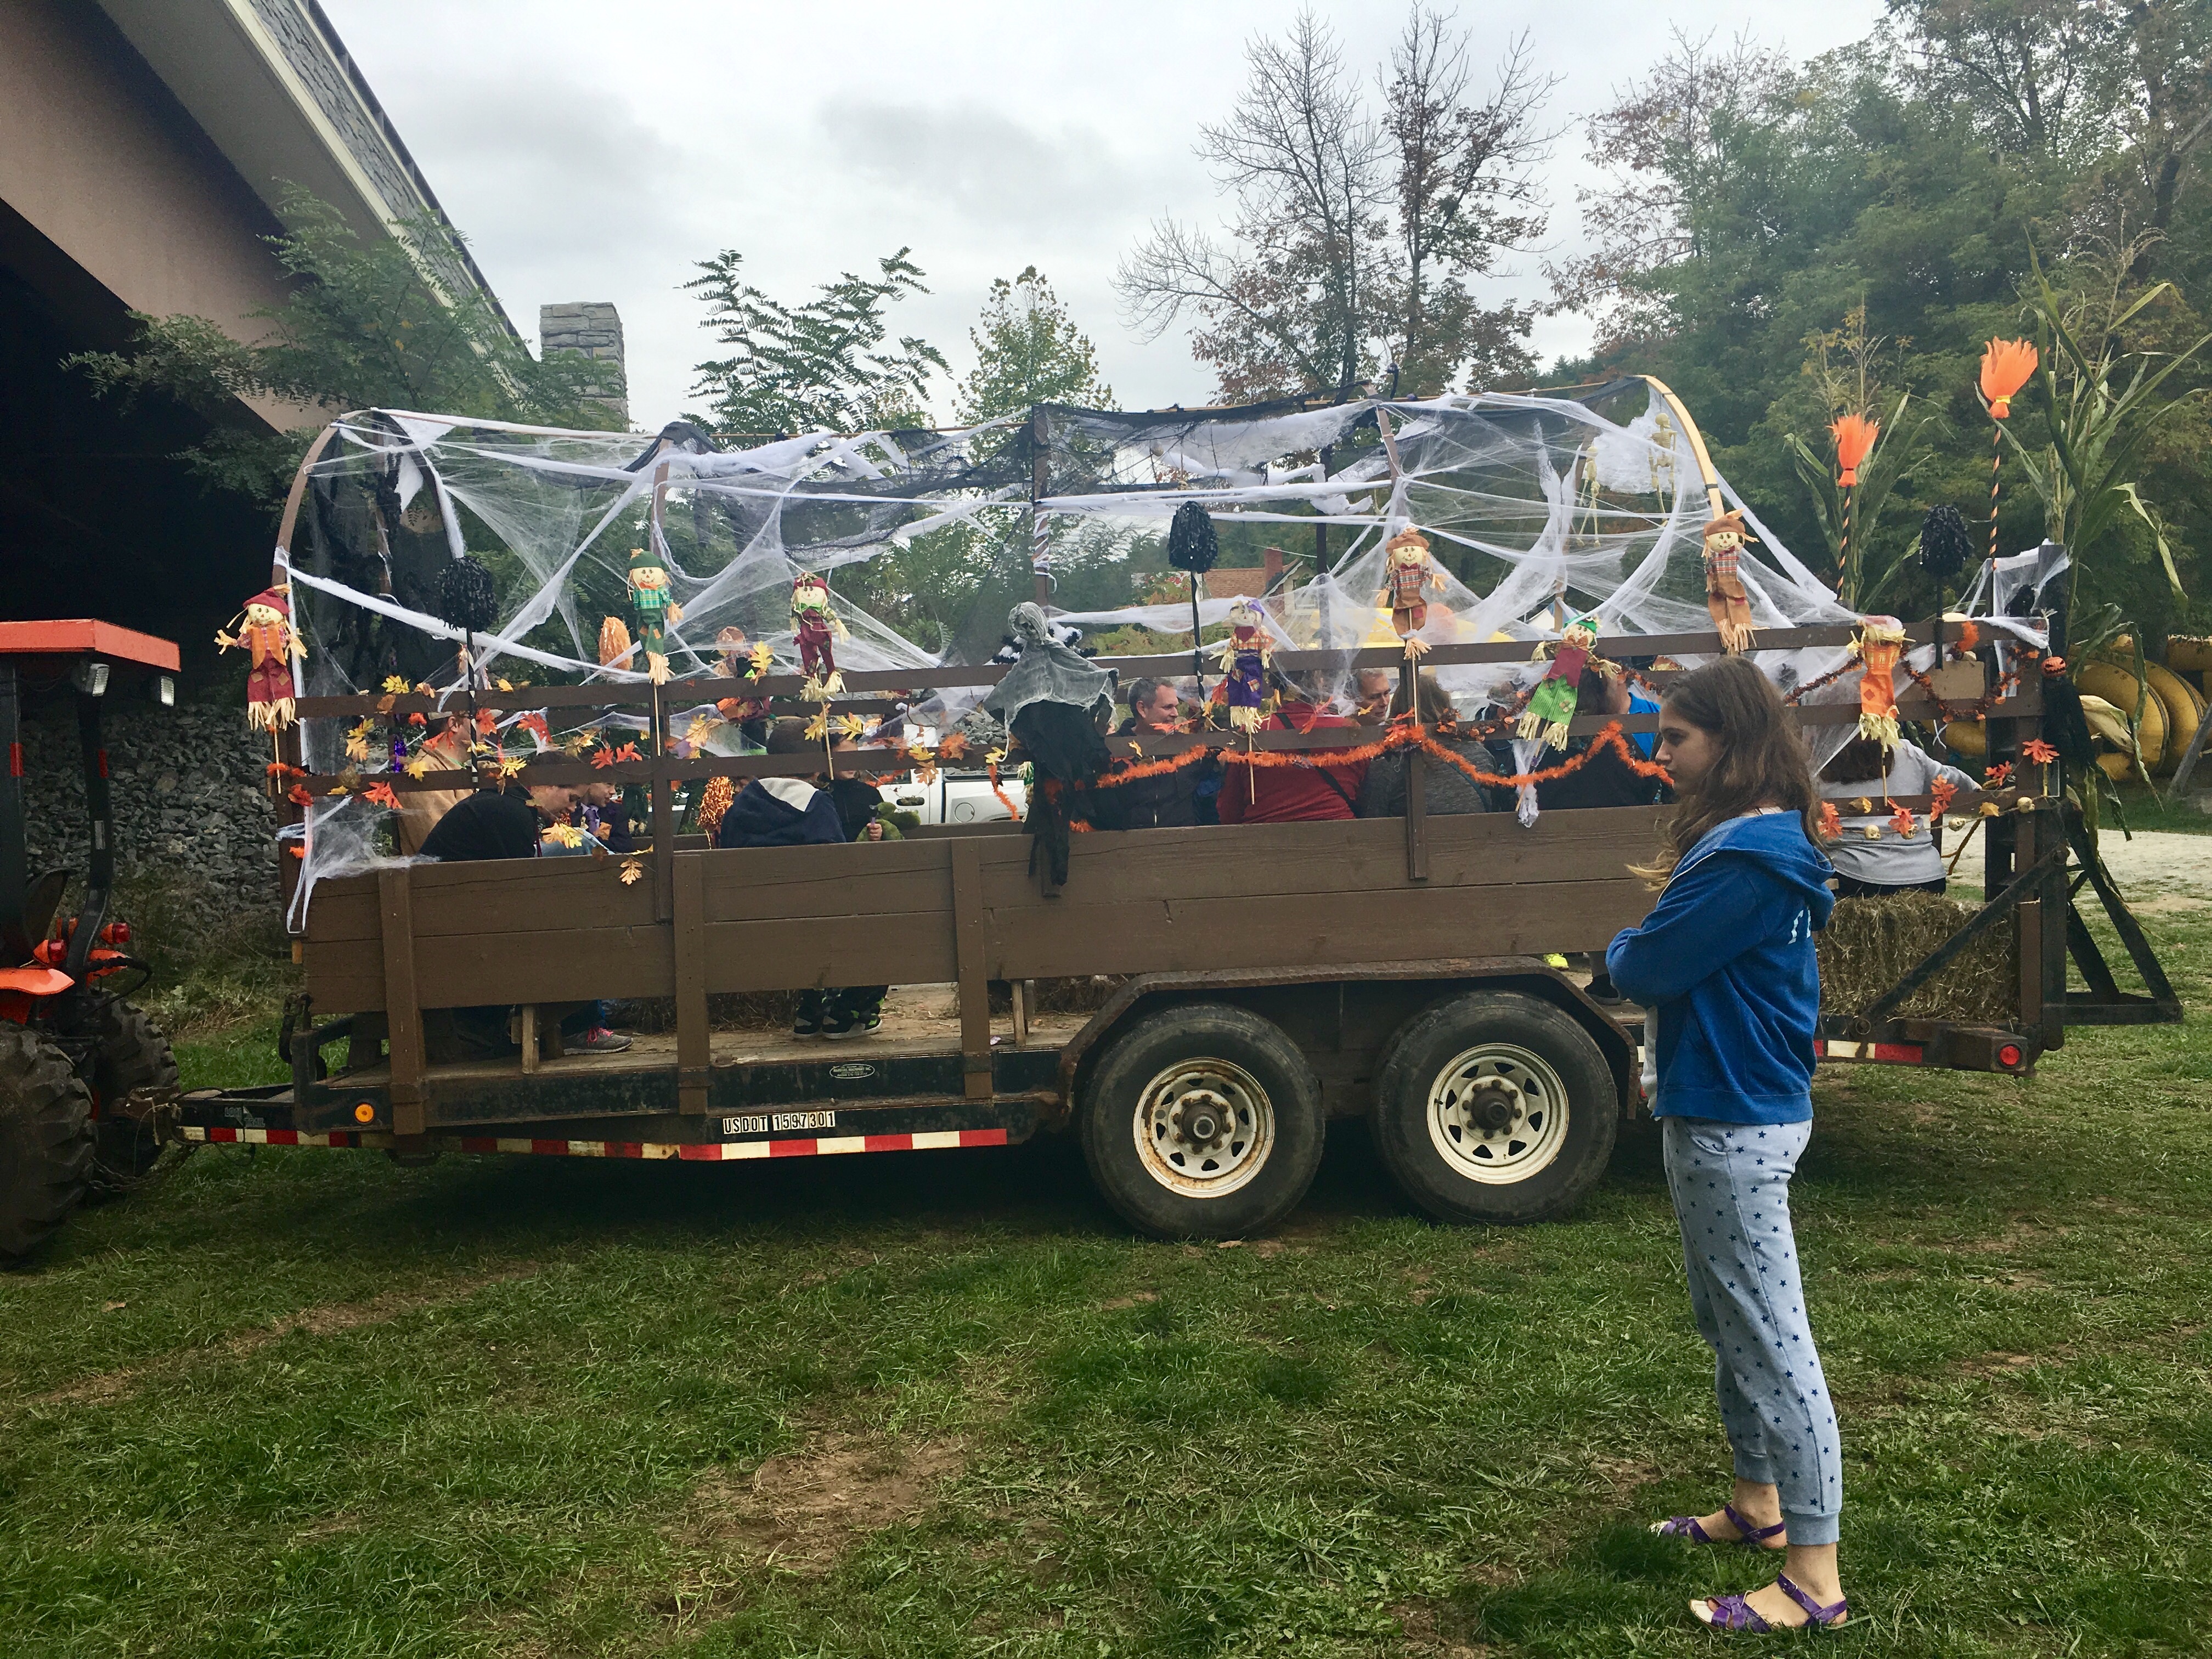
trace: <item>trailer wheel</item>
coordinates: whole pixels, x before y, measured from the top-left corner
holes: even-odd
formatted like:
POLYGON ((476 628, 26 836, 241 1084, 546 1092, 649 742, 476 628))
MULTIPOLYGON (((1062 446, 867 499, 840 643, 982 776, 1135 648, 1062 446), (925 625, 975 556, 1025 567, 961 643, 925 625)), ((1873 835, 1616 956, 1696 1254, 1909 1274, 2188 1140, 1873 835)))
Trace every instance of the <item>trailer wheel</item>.
POLYGON ((1277 1025, 1244 1009, 1204 1003, 1166 1009, 1139 1018, 1115 1038, 1091 1079, 1082 1103, 1079 1133, 1094 1183, 1115 1211, 1137 1229, 1160 1238, 1236 1238, 1268 1228, 1286 1215, 1304 1196, 1318 1167, 1325 1133, 1317 1083, 1299 1049, 1277 1025))
POLYGON ((89 1093, 63 1052, 38 1034, 20 1025, 0 1023, 0 1261, 21 1261, 58 1229, 82 1196, 94 1156, 89 1093))
POLYGON ((1620 1109, 1613 1076, 1595 1040, 1571 1016, 1547 1001, 1516 991, 1480 991, 1450 999, 1415 1017, 1394 1040, 1376 1075, 1373 1128, 1379 1154, 1409 1198, 1431 1214, 1445 1221, 1519 1223, 1553 1218, 1570 1210, 1602 1176, 1614 1143, 1620 1109))
POLYGON ((179 1083, 179 1071, 169 1042, 144 1011, 118 999, 102 999, 98 1006, 94 1025, 99 1039, 91 1079, 96 1148, 91 1188, 97 1196, 118 1195, 149 1175, 162 1153, 149 1109, 149 1097, 174 1093, 179 1083))

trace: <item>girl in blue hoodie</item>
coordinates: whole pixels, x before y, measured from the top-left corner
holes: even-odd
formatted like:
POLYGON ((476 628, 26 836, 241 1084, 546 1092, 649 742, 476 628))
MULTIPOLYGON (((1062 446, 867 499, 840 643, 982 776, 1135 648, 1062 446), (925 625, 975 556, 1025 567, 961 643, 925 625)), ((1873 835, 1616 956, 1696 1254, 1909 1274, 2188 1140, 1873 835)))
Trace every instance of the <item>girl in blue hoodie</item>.
POLYGON ((1662 1121, 1667 1176, 1680 1226, 1693 1319, 1716 1355, 1718 1407, 1735 1456, 1734 1494, 1717 1512, 1656 1522, 1653 1530, 1698 1544, 1737 1544, 1787 1552, 1776 1583, 1751 1594, 1694 1600, 1692 1614, 1717 1629, 1757 1631, 1843 1622, 1848 1612, 1836 1570, 1842 1478, 1836 1422, 1807 1316, 1788 1206, 1789 1181, 1809 1138, 1819 992, 1813 935, 1832 911, 1829 863, 1816 848, 1818 798, 1807 751, 1771 684, 1747 660, 1730 656, 1681 678, 1663 699, 1657 757, 1673 775, 1680 805, 1650 877, 1664 886, 1646 921, 1614 939, 1606 964, 1620 991, 1652 1009, 1646 1032, 1657 1056, 1654 1115, 1662 1121))

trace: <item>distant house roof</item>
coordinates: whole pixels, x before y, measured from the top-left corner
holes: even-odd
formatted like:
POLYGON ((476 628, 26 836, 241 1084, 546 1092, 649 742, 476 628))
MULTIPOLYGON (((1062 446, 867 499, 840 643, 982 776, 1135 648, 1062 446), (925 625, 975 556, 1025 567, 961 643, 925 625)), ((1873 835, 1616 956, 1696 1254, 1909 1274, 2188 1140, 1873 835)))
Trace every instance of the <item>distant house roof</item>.
POLYGON ((1218 567, 1205 574, 1204 586, 1206 596, 1212 599, 1258 598, 1264 594, 1269 584, 1270 574, 1263 568, 1257 567, 1231 568, 1218 567))

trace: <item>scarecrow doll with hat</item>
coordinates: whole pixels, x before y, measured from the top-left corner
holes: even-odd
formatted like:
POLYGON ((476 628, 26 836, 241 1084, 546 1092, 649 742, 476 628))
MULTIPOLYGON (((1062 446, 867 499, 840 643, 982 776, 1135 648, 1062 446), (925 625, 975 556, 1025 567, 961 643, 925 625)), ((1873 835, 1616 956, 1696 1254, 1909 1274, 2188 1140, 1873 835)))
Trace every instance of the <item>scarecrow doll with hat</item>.
POLYGON ((790 617, 803 671, 807 677, 801 696, 811 701, 826 701, 844 688, 834 659, 833 639, 848 636, 848 630, 835 612, 826 580, 817 573, 801 572, 793 581, 790 617))
POLYGON ((1404 642, 1407 657, 1416 658, 1426 652, 1426 644, 1415 637, 1427 620, 1426 591, 1431 588, 1441 593, 1446 590, 1446 578, 1430 557, 1430 543, 1410 526, 1391 537, 1385 545, 1384 585, 1377 596, 1377 605, 1388 605, 1394 629, 1404 642))
POLYGON ((1708 610, 1726 653, 1735 655, 1749 647, 1755 637, 1749 600, 1738 568, 1741 550, 1745 543, 1754 540, 1747 532, 1741 509, 1732 509, 1707 521, 1703 530, 1703 560, 1708 610))
POLYGON ((637 623, 636 643, 645 656, 649 678, 655 684, 665 683, 669 678, 665 635, 665 627, 682 622, 682 609, 674 601, 670 575, 656 555, 642 549, 632 549, 629 560, 628 586, 637 623))
POLYGON ((218 631, 215 637, 219 648, 243 647, 249 654, 246 712, 249 727, 276 732, 295 721, 295 687, 290 661, 295 650, 304 654, 290 621, 288 584, 279 582, 246 600, 240 617, 233 623, 238 632, 218 631))

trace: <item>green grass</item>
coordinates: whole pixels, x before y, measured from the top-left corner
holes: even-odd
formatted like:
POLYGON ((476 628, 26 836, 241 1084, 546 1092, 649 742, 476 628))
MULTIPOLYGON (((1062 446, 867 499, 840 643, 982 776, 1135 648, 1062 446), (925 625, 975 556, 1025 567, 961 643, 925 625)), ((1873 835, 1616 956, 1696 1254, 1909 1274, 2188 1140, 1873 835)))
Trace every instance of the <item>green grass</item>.
MULTIPOLYGON (((1091 1195, 1070 1146, 702 1167, 451 1157, 423 1171, 343 1152, 205 1150, 146 1194, 80 1216, 38 1269, 0 1282, 0 1648, 15 1656, 1124 1655, 1706 1655, 1685 1600, 1755 1583, 1765 1563, 1660 1545, 1642 1522, 1717 1502, 1726 1468, 1705 1353, 1691 1329, 1653 1135, 1631 1133, 1607 1182, 1572 1222, 1523 1230, 1446 1230, 1407 1214, 1353 1126, 1338 1127, 1316 1193, 1279 1239, 1222 1249, 1134 1242, 1091 1195)), ((2175 1656, 2204 1651, 2202 1585, 2212 1580, 2212 933, 2197 912, 2147 916, 2193 1015, 2186 1027, 2077 1032, 2032 1083, 1874 1067, 1824 1073, 1818 1130, 1796 1192, 1808 1294, 1844 1425, 1848 1486, 1843 1567, 1858 1614, 1842 1649, 1880 1655, 2175 1656)), ((270 1030, 185 1044, 188 1084, 276 1076, 270 1030)))
MULTIPOLYGON (((2163 793, 2170 780, 2160 780, 2160 793, 2155 799, 2138 784, 2122 790, 2122 803, 2129 831, 2156 830, 2212 836, 2212 814, 2201 811, 2188 801, 2174 799, 2163 793)), ((2191 797, 2212 787, 2212 766, 2206 767, 2191 781, 2191 797)), ((2104 828, 2117 834, 2119 828, 2118 818, 2106 806, 2104 828)))

